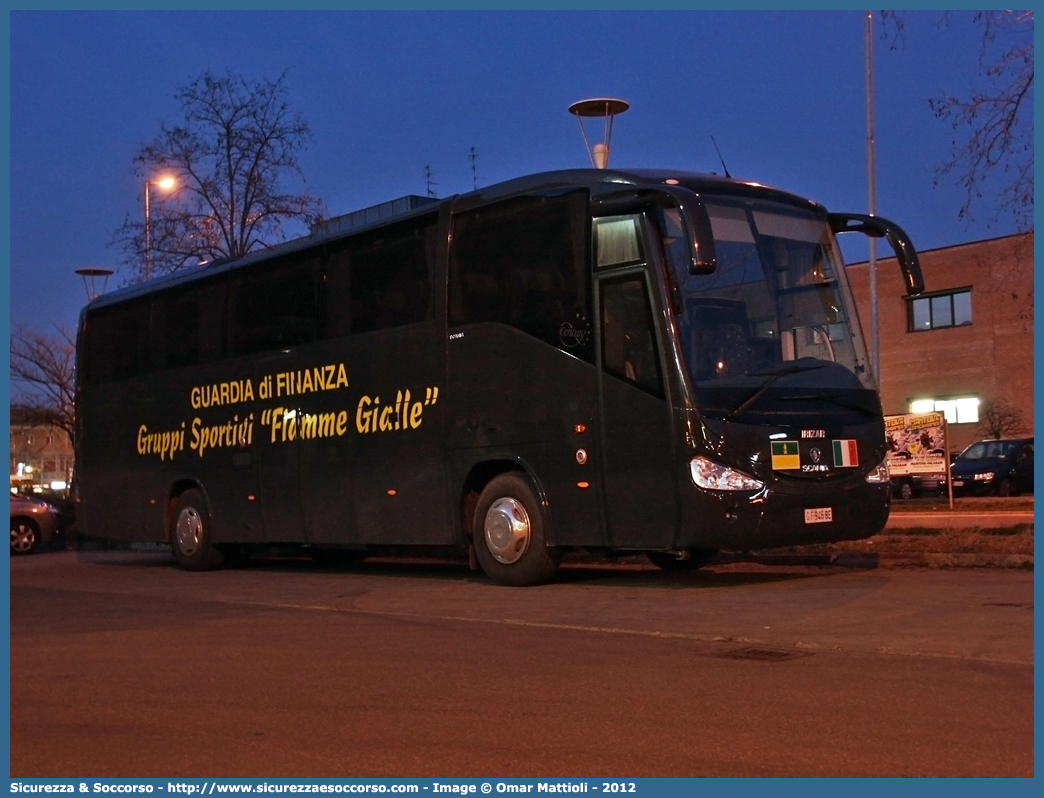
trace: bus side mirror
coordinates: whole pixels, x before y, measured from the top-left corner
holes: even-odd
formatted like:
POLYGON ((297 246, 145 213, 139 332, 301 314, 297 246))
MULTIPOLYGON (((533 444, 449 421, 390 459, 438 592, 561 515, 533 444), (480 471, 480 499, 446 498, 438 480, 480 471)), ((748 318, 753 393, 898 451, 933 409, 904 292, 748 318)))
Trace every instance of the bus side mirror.
POLYGON ((871 237, 884 237, 893 249, 903 276, 908 296, 918 295, 924 291, 924 282, 918 256, 908 235, 898 225, 881 217, 862 214, 848 214, 832 213, 827 216, 833 233, 860 232, 871 237))
POLYGON ((709 214, 699 197, 693 192, 678 186, 658 186, 654 188, 635 187, 624 191, 617 191, 592 197, 592 209, 596 215, 618 215, 643 212, 654 206, 666 206, 676 208, 679 212, 685 233, 690 245, 691 258, 688 270, 690 274, 696 275, 713 273, 717 266, 716 252, 709 214))

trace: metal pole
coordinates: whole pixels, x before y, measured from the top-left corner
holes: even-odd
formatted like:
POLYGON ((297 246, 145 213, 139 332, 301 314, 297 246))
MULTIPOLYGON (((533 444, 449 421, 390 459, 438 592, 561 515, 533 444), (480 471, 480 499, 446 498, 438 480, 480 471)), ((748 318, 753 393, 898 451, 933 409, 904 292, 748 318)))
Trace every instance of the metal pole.
POLYGON ((948 504, 951 511, 954 509, 954 502, 950 450, 950 438, 948 430, 948 423, 944 414, 943 425, 945 441, 945 449, 946 467, 945 472, 948 491, 948 504))
POLYGON ((144 269, 144 276, 145 280, 151 279, 151 263, 152 255, 150 205, 150 181, 146 180, 144 187, 144 207, 145 219, 144 228, 145 246, 144 269))
MULTIPOLYGON (((866 49, 866 98, 867 140, 868 208, 869 215, 876 215, 875 149, 873 103, 873 11, 867 11, 865 25, 866 49)), ((876 272, 877 249, 876 238, 870 236, 868 240, 869 248, 868 271, 871 338, 871 364, 876 376, 879 390, 883 387, 880 358, 878 319, 878 298, 876 272)))

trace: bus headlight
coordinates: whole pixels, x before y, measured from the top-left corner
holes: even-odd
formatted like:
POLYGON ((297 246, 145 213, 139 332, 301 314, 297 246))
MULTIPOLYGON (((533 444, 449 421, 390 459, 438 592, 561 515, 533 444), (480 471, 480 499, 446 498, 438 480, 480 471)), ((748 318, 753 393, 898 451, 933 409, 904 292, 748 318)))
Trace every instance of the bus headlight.
POLYGON ((881 484, 888 483, 890 479, 890 475, 888 469, 887 460, 883 460, 880 464, 870 471, 866 476, 866 481, 871 484, 881 484))
POLYGON ((763 482, 736 470, 717 463, 703 456, 696 456, 690 462, 690 471, 693 482, 699 487, 707 489, 722 491, 746 491, 759 490, 765 486, 763 482))

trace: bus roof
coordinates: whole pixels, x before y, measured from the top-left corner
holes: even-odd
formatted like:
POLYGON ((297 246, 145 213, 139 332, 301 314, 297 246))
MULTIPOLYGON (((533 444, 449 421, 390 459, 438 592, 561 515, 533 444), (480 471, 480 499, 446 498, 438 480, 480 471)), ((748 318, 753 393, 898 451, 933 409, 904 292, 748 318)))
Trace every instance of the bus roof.
POLYGON ((241 268, 328 242, 350 237, 400 221, 436 212, 444 203, 451 203, 455 212, 467 210, 515 196, 545 191, 591 188, 607 184, 634 186, 679 185, 698 194, 720 194, 771 199, 822 211, 820 204, 799 196, 756 183, 704 173, 662 169, 573 169, 543 172, 512 179, 467 193, 422 204, 397 200, 379 206, 404 208, 399 212, 349 227, 342 226, 316 225, 312 233, 238 258, 213 261, 198 267, 187 267, 173 273, 107 293, 91 301, 83 310, 95 309, 149 295, 157 291, 241 268))

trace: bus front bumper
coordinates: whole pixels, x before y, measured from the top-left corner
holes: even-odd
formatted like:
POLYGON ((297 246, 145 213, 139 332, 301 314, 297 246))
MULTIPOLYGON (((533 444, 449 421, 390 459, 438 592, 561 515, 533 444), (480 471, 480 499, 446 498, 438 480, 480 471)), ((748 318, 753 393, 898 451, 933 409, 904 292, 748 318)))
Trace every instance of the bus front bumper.
POLYGON ((860 481, 822 489, 794 491, 767 489, 752 495, 704 494, 692 497, 685 508, 686 518, 679 543, 680 548, 694 547, 741 551, 866 538, 879 533, 884 527, 889 514, 891 486, 860 481))

